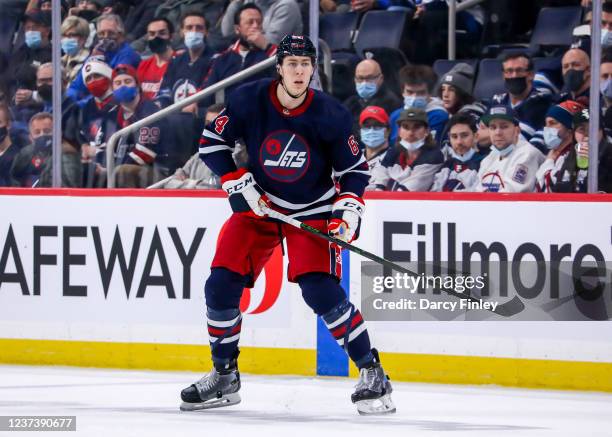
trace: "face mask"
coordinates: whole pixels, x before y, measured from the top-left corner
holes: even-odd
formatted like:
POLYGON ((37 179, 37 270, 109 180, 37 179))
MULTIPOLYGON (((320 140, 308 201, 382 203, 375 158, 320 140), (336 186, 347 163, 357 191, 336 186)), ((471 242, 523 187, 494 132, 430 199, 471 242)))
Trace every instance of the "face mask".
POLYGON ((600 83, 600 90, 603 95, 608 99, 612 99, 612 79, 608 79, 600 83))
POLYGON ((527 77, 517 77, 515 78, 511 78, 505 79, 505 87, 511 95, 520 95, 526 90, 527 86, 527 77))
POLYGON ((185 33, 184 42, 185 44, 188 49, 192 49, 200 47, 204 45, 204 37, 203 33, 197 32, 187 32, 185 33))
POLYGON ((492 145, 490 149, 490 153, 491 153, 495 156, 500 157, 504 157, 510 154, 514 149, 515 146, 516 145, 512 144, 501 150, 496 147, 496 146, 492 145))
POLYGON ((427 100, 425 97, 419 96, 404 96, 404 109, 414 108, 421 109, 425 109, 427 105, 427 100))
POLYGON ((137 94, 137 88, 129 86, 121 86, 121 87, 113 91, 114 99, 119 103, 127 103, 131 102, 136 98, 137 94))
POLYGON ((36 148, 47 148, 51 146, 52 142, 52 135, 43 135, 34 139, 34 144, 36 148))
POLYGON ((465 154, 461 155, 457 154, 451 147, 450 149, 450 155, 455 159, 459 161, 464 163, 468 161, 472 158, 476 151, 473 148, 468 150, 465 154))
POLYGON ((604 46, 608 46, 612 45, 612 32, 611 32, 606 29, 602 29, 601 38, 601 45, 604 46))
POLYGON ((167 49, 169 43, 168 39, 160 38, 161 37, 157 37, 151 40, 148 40, 148 46, 153 54, 160 54, 164 53, 167 49))
POLYGON ((62 50, 65 54, 69 56, 73 56, 78 53, 79 49, 79 47, 77 39, 73 38, 62 38, 61 41, 61 46, 62 50))
POLYGON ((77 12, 77 15, 82 18, 89 22, 93 21, 94 20, 100 15, 97 11, 85 9, 86 10, 81 10, 77 12))
POLYGON ((369 148, 373 148, 382 145, 385 141, 385 128, 362 128, 360 132, 362 142, 369 148))
POLYGON ((86 86, 90 93, 94 96, 98 98, 102 98, 108 91, 111 83, 110 79, 105 77, 101 77, 103 78, 96 79, 92 81, 87 83, 86 86))
POLYGON ((376 83, 372 82, 361 82, 356 84, 356 90, 359 96, 364 99, 368 99, 376 94, 378 88, 376 83))
POLYGON ((25 32, 25 41, 27 46, 32 49, 35 49, 41 46, 42 40, 41 32, 39 31, 29 31, 25 32))
POLYGON ((48 85, 42 85, 38 87, 37 88, 39 96, 45 101, 49 103, 52 99, 52 86, 48 85))
POLYGON ((557 149, 561 145, 562 140, 559 136, 558 128, 548 127, 544 127, 543 132, 544 141, 548 149, 551 150, 557 149))
POLYGON ((100 40, 98 44, 96 45, 96 49, 97 49, 106 54, 113 53, 117 50, 118 46, 118 42, 113 39, 107 38, 105 38, 100 40))
POLYGON ((400 141, 400 145, 406 149, 407 151, 411 151, 413 152, 421 148, 425 143, 425 139, 421 139, 413 143, 403 140, 400 141))
POLYGON ((576 92, 583 85, 584 79, 584 70, 580 70, 570 69, 563 77, 565 86, 569 91, 576 92))
POLYGON ((6 126, 0 128, 0 143, 2 143, 7 136, 8 134, 8 130, 6 126))

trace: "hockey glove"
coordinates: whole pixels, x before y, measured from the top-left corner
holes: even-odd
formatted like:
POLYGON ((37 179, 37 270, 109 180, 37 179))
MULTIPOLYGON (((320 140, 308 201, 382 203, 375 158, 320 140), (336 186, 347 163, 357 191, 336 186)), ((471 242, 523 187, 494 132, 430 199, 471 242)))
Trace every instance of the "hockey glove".
POLYGON ((270 202, 267 196, 254 180, 253 174, 243 168, 225 175, 221 179, 222 185, 222 189, 228 193, 230 205, 233 211, 237 213, 245 213, 250 216, 256 218, 261 218, 267 216, 266 212, 261 208, 265 207, 270 208, 270 202))
POLYGON ((341 194, 332 207, 332 217, 328 224, 328 231, 329 235, 349 243, 358 238, 361 219, 365 207, 363 199, 352 194, 341 194))

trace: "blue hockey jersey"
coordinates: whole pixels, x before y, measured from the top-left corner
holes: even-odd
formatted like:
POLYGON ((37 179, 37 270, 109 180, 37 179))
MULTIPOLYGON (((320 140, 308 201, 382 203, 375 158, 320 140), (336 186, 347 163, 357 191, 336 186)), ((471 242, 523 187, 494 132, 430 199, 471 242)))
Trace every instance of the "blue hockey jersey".
POLYGON ((329 217, 333 202, 337 196, 336 181, 342 193, 352 193, 361 197, 369 180, 369 169, 363 153, 363 148, 351 132, 352 118, 348 110, 331 97, 321 92, 310 89, 305 100, 299 107, 290 110, 282 106, 276 95, 277 80, 263 79, 239 87, 229 98, 226 108, 204 130, 200 140, 200 156, 213 171, 222 176, 237 169, 231 156, 236 140, 243 139, 249 157, 248 168, 276 208, 293 217, 313 219, 329 217))

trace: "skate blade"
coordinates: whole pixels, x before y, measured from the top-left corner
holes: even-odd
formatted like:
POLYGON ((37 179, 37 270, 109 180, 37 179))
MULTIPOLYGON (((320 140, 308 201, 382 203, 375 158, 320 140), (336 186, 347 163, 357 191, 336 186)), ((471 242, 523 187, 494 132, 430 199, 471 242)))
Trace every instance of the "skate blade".
POLYGON ((199 403, 191 403, 183 402, 180 407, 180 411, 193 411, 209 409, 225 407, 237 404, 241 402, 240 394, 236 393, 232 393, 227 395, 226 395, 219 399, 215 398, 205 402, 199 403))
POLYGON ((360 415, 378 415, 391 414, 396 412, 396 408, 389 394, 387 394, 377 399, 365 400, 359 401, 355 404, 360 415))

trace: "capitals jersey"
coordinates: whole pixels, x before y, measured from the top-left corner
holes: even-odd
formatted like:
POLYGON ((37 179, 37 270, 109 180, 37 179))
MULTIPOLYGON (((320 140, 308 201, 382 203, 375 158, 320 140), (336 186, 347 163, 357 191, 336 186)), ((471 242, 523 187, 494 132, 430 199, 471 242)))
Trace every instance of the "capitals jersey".
POLYGON ((276 94, 278 82, 269 78, 240 86, 230 97, 226 107, 204 130, 200 140, 199 155, 215 173, 222 176, 237 169, 231 156, 236 140, 242 139, 246 145, 249 160, 247 166, 259 185, 267 194, 275 208, 292 217, 313 219, 328 218, 337 194, 336 181, 342 193, 351 193, 362 196, 369 177, 368 166, 362 152, 363 148, 351 132, 352 122, 350 113, 338 102, 324 93, 309 89, 304 102, 296 108, 289 110, 281 105, 276 94))

